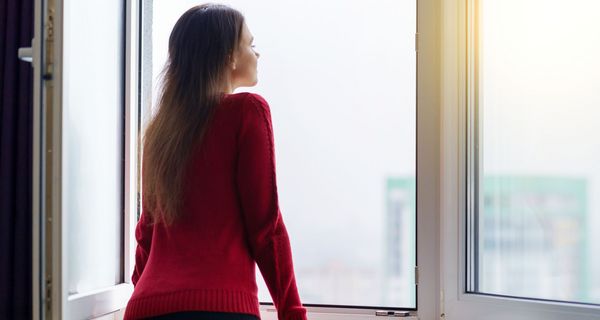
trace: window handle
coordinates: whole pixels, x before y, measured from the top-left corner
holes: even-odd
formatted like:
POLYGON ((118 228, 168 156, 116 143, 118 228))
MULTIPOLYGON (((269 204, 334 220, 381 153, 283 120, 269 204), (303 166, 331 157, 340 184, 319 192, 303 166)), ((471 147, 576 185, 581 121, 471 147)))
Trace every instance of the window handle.
POLYGON ((18 58, 23 61, 32 63, 33 61, 33 48, 31 47, 22 47, 18 49, 18 58))

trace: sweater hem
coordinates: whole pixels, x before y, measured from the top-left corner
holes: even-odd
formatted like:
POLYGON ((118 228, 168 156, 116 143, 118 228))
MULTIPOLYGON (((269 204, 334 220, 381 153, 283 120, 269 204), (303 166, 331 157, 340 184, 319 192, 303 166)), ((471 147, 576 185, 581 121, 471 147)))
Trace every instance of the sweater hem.
POLYGON ((259 304, 257 295, 244 292, 221 289, 202 289, 200 290, 191 290, 172 292, 137 298, 133 297, 129 301, 125 311, 124 320, 129 320, 146 318, 174 312, 185 311, 198 311, 221 312, 242 313, 254 315, 260 319, 259 304))

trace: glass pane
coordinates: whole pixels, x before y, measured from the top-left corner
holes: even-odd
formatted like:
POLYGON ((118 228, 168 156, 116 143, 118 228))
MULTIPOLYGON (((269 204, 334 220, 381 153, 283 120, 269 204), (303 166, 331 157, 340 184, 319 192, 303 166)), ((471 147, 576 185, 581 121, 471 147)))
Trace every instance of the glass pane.
MULTIPOLYGON (((238 0, 226 2, 243 13, 255 38, 256 49, 261 55, 258 62, 259 80, 257 87, 236 90, 257 92, 265 97, 271 106, 275 139, 280 207, 291 237, 296 275, 303 304, 378 306, 414 308, 416 291, 414 273, 416 261, 415 214, 416 104, 415 98, 416 64, 414 41, 416 21, 416 1, 375 1, 371 2, 339 0, 317 1, 250 1, 238 0)), ((182 13, 198 2, 155 0, 152 19, 152 49, 153 79, 157 79, 166 58, 168 37, 175 22, 182 13)), ((261 301, 271 301, 268 291, 258 274, 261 301)))
POLYGON ((600 303, 600 232, 594 229, 600 228, 600 142, 597 131, 600 126, 600 14, 600 2, 596 0, 480 0, 480 71, 479 94, 482 130, 482 149, 479 218, 479 292, 533 298, 591 303, 600 303))
POLYGON ((123 69, 123 2, 118 0, 103 1, 101 6, 92 1, 71 0, 64 2, 64 54, 63 123, 63 185, 62 194, 63 218, 66 228, 63 236, 67 265, 63 266, 68 285, 68 294, 85 293, 95 289, 111 286, 122 282, 123 158, 123 69))

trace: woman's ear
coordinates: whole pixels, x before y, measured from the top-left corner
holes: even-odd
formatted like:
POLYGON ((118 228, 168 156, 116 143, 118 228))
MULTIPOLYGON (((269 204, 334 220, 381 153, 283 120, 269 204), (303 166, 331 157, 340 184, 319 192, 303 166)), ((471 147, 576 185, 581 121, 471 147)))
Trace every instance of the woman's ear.
POLYGON ((235 54, 231 53, 233 54, 229 54, 228 57, 229 65, 230 65, 232 70, 236 70, 237 58, 236 59, 235 54))

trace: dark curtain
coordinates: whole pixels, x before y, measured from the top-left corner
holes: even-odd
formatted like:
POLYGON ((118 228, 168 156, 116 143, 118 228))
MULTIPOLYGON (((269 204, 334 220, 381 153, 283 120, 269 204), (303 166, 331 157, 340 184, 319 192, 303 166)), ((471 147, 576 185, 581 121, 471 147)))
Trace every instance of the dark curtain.
POLYGON ((0 319, 31 319, 32 255, 31 237, 32 159, 32 68, 30 64, 18 60, 17 51, 19 47, 30 47, 33 34, 33 0, 0 0, 0 172, 0 319))

